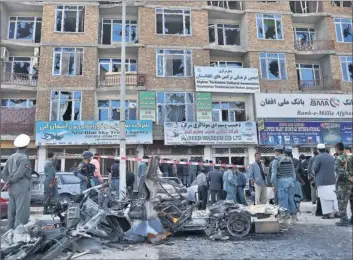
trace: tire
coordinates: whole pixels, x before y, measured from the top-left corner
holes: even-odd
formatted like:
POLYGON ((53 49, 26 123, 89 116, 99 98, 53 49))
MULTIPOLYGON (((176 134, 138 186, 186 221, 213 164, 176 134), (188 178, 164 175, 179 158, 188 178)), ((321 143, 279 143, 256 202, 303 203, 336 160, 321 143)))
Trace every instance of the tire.
POLYGON ((241 213, 233 213, 228 217, 227 224, 227 230, 229 234, 232 238, 238 238, 243 237, 248 235, 251 229, 251 219, 249 215, 241 213))
POLYGON ((71 196, 68 194, 60 194, 58 197, 58 201, 61 203, 66 203, 64 202, 69 203, 71 200, 71 196))

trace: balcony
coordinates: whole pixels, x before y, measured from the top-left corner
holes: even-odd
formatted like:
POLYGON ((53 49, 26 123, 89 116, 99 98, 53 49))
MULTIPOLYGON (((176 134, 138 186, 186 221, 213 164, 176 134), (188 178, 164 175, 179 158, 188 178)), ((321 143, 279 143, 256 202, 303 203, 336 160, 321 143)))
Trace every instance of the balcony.
POLYGON ((8 72, 2 72, 1 75, 1 83, 4 85, 13 85, 31 87, 35 87, 37 86, 38 74, 28 74, 24 73, 8 72))
POLYGON ((211 7, 222 8, 228 10, 243 10, 243 6, 241 1, 207 1, 207 6, 211 7))
MULTIPOLYGON (((97 87, 100 88, 118 87, 120 86, 121 74, 107 74, 103 75, 98 75, 97 80, 97 87)), ((126 74, 126 86, 139 87, 143 87, 145 83, 145 75, 137 74, 126 74)))
POLYGON ((15 123, 17 124, 11 123, 2 123, 0 126, 0 130, 3 136, 4 135, 15 135, 26 134, 30 136, 33 136, 34 134, 35 124, 29 124, 15 123))
POLYGON ((299 89, 303 91, 316 91, 337 90, 341 90, 341 83, 339 79, 323 79, 319 80, 300 80, 298 81, 299 89))
POLYGON ((0 131, 2 135, 13 135, 26 134, 32 136, 34 135, 35 123, 35 110, 36 112, 35 106, 31 108, 2 108, 0 112, 1 122, 0 127, 0 131))
POLYGON ((290 1, 290 8, 292 13, 295 14, 302 14, 317 13, 322 12, 323 9, 321 1, 290 1))
POLYGON ((335 45, 333 40, 316 40, 312 41, 295 41, 294 46, 296 50, 301 51, 316 51, 331 50, 335 50, 335 45))

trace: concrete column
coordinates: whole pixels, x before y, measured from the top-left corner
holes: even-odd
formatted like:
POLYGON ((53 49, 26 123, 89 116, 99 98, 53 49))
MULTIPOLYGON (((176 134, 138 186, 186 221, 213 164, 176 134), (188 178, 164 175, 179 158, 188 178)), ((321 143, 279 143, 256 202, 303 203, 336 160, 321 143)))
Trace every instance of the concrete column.
POLYGON ((62 159, 61 162, 60 170, 63 172, 65 171, 65 160, 67 159, 62 159))
POLYGON ((335 154, 336 152, 336 151, 334 147, 330 147, 329 150, 331 155, 335 154))
POLYGON ((204 158, 202 159, 207 160, 212 160, 212 146, 206 145, 204 148, 204 158))
POLYGON ((95 147, 89 147, 89 151, 93 153, 93 154, 97 153, 97 148, 95 147))
POLYGON ((249 146, 248 149, 248 164, 250 164, 255 161, 255 159, 256 147, 249 146))
POLYGON ((293 157, 293 158, 297 158, 298 159, 300 154, 299 153, 299 148, 297 147, 293 147, 292 151, 293 157))
POLYGON ((47 151, 45 147, 39 147, 38 150, 37 167, 38 174, 39 173, 44 172, 44 168, 46 159, 46 153, 47 151))
POLYGON ((144 146, 142 144, 138 144, 140 145, 137 145, 136 150, 136 157, 141 158, 143 158, 144 154, 144 146))

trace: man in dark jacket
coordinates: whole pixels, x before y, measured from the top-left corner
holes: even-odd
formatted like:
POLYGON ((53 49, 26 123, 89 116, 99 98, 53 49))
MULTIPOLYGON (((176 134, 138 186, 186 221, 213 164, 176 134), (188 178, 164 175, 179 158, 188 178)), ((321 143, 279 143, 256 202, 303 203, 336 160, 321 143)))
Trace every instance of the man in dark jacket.
MULTIPOLYGON (((188 182, 188 174, 187 167, 188 169, 187 165, 183 164, 178 164, 177 167, 178 176, 179 178, 182 182, 184 186, 187 186, 188 182)), ((188 160, 184 159, 179 160, 182 162, 186 162, 188 160)))
MULTIPOLYGON (((169 175, 169 164, 167 163, 163 163, 160 165, 160 169, 163 175, 163 177, 168 177, 169 175)), ((163 161, 167 161, 170 159, 164 158, 163 161)))
POLYGON ((223 178, 223 174, 219 169, 219 167, 215 167, 215 170, 209 172, 208 175, 209 188, 211 195, 211 204, 215 203, 217 201, 222 199, 222 192, 223 178))
POLYGON ((236 194, 236 199, 237 203, 239 203, 247 206, 248 205, 246 200, 245 197, 244 189, 246 185, 247 181, 245 176, 243 172, 239 171, 239 169, 236 169, 235 172, 237 181, 236 194))
POLYGON ((129 194, 130 198, 132 198, 133 192, 133 188, 135 181, 135 174, 127 170, 126 171, 126 183, 127 193, 129 194))
POLYGON ((303 182, 302 186, 302 190, 304 198, 304 201, 311 201, 311 197, 310 182, 308 178, 308 167, 309 161, 304 154, 301 154, 299 158, 299 166, 300 172, 298 172, 300 175, 300 177, 303 182))
POLYGON ((310 179, 311 196, 311 200, 313 204, 316 204, 317 196, 316 197, 317 190, 315 186, 314 178, 314 174, 312 170, 313 168, 313 164, 315 159, 318 154, 317 150, 314 151, 314 156, 309 159, 307 173, 309 181, 310 179))

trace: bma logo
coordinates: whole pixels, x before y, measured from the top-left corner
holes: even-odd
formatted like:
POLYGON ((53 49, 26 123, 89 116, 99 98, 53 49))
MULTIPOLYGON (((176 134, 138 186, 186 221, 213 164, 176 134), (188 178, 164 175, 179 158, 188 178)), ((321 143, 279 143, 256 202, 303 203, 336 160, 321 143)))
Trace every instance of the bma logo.
POLYGON ((340 105, 340 101, 337 97, 334 97, 330 98, 330 105, 333 107, 338 107, 340 105))

